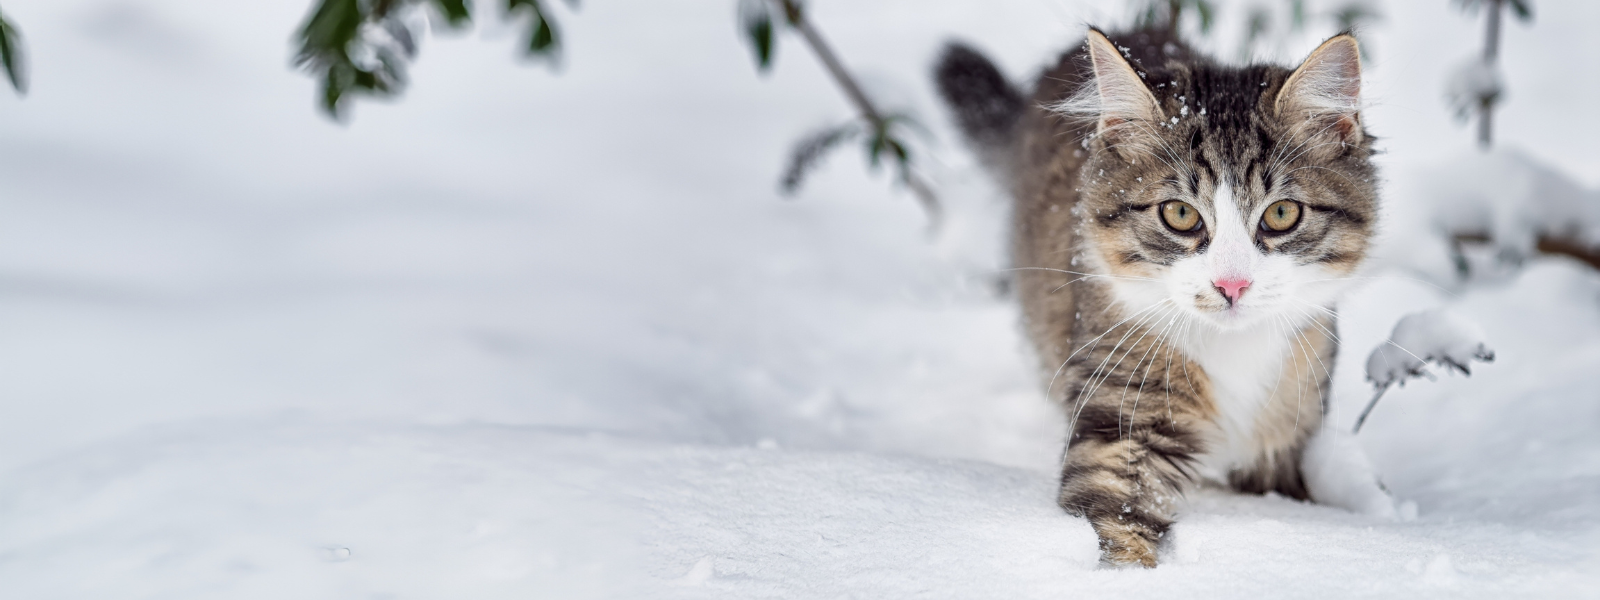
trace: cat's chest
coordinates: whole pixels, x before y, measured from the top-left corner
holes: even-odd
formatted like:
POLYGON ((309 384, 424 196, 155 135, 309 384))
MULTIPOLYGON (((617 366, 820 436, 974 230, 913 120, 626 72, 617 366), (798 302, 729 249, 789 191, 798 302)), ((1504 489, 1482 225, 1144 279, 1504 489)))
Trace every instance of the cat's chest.
POLYGON ((1186 350, 1193 361, 1203 369, 1210 383, 1215 413, 1213 417, 1217 429, 1204 454, 1198 458, 1201 474, 1224 481, 1228 471, 1252 461, 1258 452, 1256 431, 1262 411, 1281 382, 1289 342, 1275 327, 1265 326, 1245 330, 1204 334, 1188 340, 1186 350))

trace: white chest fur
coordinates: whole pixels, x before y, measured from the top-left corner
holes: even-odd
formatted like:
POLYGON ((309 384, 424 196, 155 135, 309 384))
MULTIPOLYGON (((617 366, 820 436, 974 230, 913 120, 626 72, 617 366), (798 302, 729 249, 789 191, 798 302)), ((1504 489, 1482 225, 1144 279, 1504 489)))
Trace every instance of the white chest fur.
POLYGON ((1260 415, 1280 382, 1289 342, 1279 327, 1266 323, 1233 331, 1208 331, 1199 333, 1184 341, 1184 350, 1205 372, 1213 387, 1217 430, 1208 442, 1208 451, 1198 459, 1201 475, 1224 482, 1229 471, 1254 459, 1257 453, 1257 428, 1260 415))

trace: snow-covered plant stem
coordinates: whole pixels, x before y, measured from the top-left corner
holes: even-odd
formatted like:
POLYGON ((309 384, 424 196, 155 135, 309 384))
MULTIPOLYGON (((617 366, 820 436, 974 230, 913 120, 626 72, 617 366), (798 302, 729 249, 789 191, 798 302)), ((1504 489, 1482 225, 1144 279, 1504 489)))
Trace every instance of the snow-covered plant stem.
POLYGON ((1529 22, 1533 16, 1530 0, 1456 0, 1459 5, 1469 11, 1482 10, 1486 12, 1484 51, 1481 60, 1464 68, 1455 78, 1454 87, 1459 88, 1451 91, 1460 113, 1464 115, 1466 111, 1476 112, 1478 119, 1478 141, 1481 148, 1488 149, 1492 144, 1492 113, 1503 94, 1497 65, 1503 9, 1508 9, 1514 12, 1520 21, 1529 22))
MULTIPOLYGON (((1483 62, 1492 69, 1497 62, 1500 33, 1501 11, 1502 0, 1487 0, 1487 14, 1483 62)), ((1481 148, 1489 148, 1492 144, 1492 111, 1497 95, 1485 95, 1480 97, 1478 142, 1481 148)))
POLYGON ((1361 413, 1355 423, 1352 430, 1352 434, 1358 433, 1369 415, 1378 402, 1390 387, 1386 385, 1377 389, 1372 398, 1361 413))
POLYGON ((1351 434, 1358 433, 1377 403, 1390 387, 1416 377, 1434 378, 1425 366, 1430 363, 1470 376, 1470 362, 1493 362, 1495 354, 1484 341, 1484 334, 1476 324, 1448 311, 1437 309, 1408 314, 1396 324, 1388 340, 1373 350, 1366 363, 1366 377, 1374 386, 1374 395, 1356 421, 1351 434))

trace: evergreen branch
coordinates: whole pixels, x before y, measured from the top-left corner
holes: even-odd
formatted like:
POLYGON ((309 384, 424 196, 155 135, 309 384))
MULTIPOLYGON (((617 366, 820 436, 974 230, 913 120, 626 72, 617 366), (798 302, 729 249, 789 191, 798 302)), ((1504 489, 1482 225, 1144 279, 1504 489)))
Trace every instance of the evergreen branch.
MULTIPOLYGON (((298 32, 300 46, 294 59, 295 65, 321 80, 321 109, 337 121, 345 116, 348 98, 352 96, 392 97, 402 92, 407 82, 406 70, 409 62, 416 57, 418 45, 407 19, 418 9, 430 7, 453 29, 472 25, 471 5, 465 0, 318 0, 298 32)), ((554 22, 541 0, 505 0, 506 19, 516 19, 526 12, 531 17, 525 53, 531 56, 555 56, 560 48, 560 39, 554 22)), ((576 7, 576 0, 567 0, 570 6, 576 7)))
POLYGON ((860 135, 861 131, 857 123, 853 122, 841 125, 826 127, 801 138, 791 153, 789 162, 781 181, 782 192, 792 194, 797 192, 807 174, 811 172, 829 152, 851 138, 860 135))
POLYGON ((771 6, 767 0, 741 0, 738 6, 738 20, 755 56, 758 71, 765 72, 770 68, 774 51, 775 29, 771 6))
POLYGON ((0 13, 0 64, 13 88, 19 94, 26 94, 27 86, 25 59, 20 40, 20 35, 14 26, 0 13))
POLYGON ((866 122, 872 134, 872 141, 869 147, 869 162, 875 166, 883 152, 888 152, 895 156, 899 179, 910 189, 929 218, 931 230, 938 230, 942 215, 940 204, 932 188, 911 167, 911 157, 905 146, 891 132, 892 122, 875 106, 818 31, 808 19, 799 0, 771 0, 778 3, 789 25, 796 30, 822 63, 832 79, 866 122))

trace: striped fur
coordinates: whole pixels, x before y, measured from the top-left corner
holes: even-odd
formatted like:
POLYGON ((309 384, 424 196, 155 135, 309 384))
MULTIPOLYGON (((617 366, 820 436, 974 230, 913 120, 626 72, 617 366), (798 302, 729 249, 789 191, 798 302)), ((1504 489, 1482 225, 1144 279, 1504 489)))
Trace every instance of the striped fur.
POLYGON ((1027 332, 1037 349, 1047 393, 1067 410, 1070 434, 1063 460, 1059 504, 1070 513, 1086 517, 1099 536, 1104 562, 1155 566, 1161 541, 1177 516, 1184 491, 1205 478, 1245 491, 1308 498, 1299 463, 1307 438, 1320 426, 1336 342, 1334 301, 1366 254, 1378 212, 1370 136, 1359 123, 1359 59, 1350 36, 1331 38, 1297 71, 1273 65, 1221 66, 1153 30, 1108 36, 1091 29, 1087 43, 1040 76, 1029 102, 1011 102, 1018 94, 972 49, 952 48, 939 71, 941 90, 960 114, 972 114, 974 98, 1000 98, 982 105, 986 119, 962 119, 967 134, 1015 196, 1013 261, 1027 332), (1261 225, 1265 208, 1283 199, 1303 206, 1296 227, 1280 234, 1261 225), (1161 221, 1161 203, 1188 202, 1204 219, 1195 231, 1178 232, 1161 221), (1213 282, 1224 272, 1247 275, 1252 283, 1235 302, 1213 282), (992 114, 993 107, 1016 105, 1015 116, 992 114))

